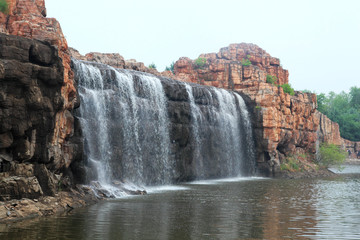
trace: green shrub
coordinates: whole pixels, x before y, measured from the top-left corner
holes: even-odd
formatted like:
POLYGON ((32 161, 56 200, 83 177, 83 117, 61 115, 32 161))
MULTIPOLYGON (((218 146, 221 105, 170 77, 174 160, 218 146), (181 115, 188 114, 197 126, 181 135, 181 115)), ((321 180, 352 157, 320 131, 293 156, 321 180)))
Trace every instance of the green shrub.
POLYGON ((294 90, 291 86, 291 85, 287 83, 280 86, 282 87, 284 92, 290 94, 292 96, 296 95, 295 94, 295 91, 294 90))
POLYGON ((7 14, 9 10, 8 7, 8 2, 7 4, 6 0, 0 0, 0 12, 5 13, 3 14, 7 14))
POLYGON ((157 68, 155 64, 153 63, 152 63, 147 67, 151 69, 156 69, 157 68))
POLYGON ((208 59, 204 58, 198 57, 200 58, 197 58, 194 62, 196 68, 198 68, 202 69, 206 66, 207 60, 208 59))
POLYGON ((282 164, 281 162, 280 169, 281 171, 288 170, 286 171, 296 172, 302 170, 300 160, 295 156, 288 156, 282 164))
POLYGON ((338 146, 334 144, 333 144, 324 143, 320 145, 320 159, 319 164, 326 167, 333 165, 340 167, 341 164, 343 164, 347 156, 347 154, 345 150, 343 150, 338 146))
POLYGON ((166 66, 165 71, 172 71, 170 72, 174 73, 174 67, 175 63, 173 61, 170 66, 171 67, 166 66))
POLYGON ((241 61, 241 65, 244 66, 248 66, 252 65, 251 61, 248 59, 252 56, 249 55, 248 54, 246 59, 243 58, 241 61))
POLYGON ((251 61, 248 59, 242 59, 241 64, 244 66, 250 66, 251 65, 251 61))
POLYGON ((271 84, 274 85, 275 85, 276 81, 277 81, 277 77, 275 76, 269 75, 269 73, 266 77, 266 82, 271 84))

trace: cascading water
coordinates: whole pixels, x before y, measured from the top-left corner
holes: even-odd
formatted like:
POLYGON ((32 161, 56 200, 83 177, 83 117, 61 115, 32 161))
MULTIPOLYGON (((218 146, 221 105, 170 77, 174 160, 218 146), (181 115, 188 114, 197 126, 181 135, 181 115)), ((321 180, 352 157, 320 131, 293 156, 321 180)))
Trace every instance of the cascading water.
POLYGON ((89 174, 91 180, 97 180, 102 187, 111 189, 115 181, 129 182, 143 186, 168 184, 178 181, 209 178, 230 177, 254 173, 254 147, 251 124, 245 103, 240 95, 226 90, 169 80, 134 71, 115 69, 106 65, 73 60, 73 64, 81 103, 78 114, 81 124, 84 140, 85 157, 89 166, 93 169, 89 174))
POLYGON ((194 147, 193 155, 195 160, 195 177, 199 179, 219 177, 239 176, 245 174, 251 174, 255 171, 254 156, 254 145, 252 137, 252 130, 249 115, 244 101, 241 96, 236 93, 232 93, 223 89, 211 88, 202 88, 202 96, 198 100, 199 104, 196 103, 193 91, 191 85, 185 84, 189 99, 192 118, 192 135, 194 147), (207 100, 201 104, 204 99, 207 100))
POLYGON ((116 179, 141 185, 153 185, 169 183, 172 176, 173 167, 169 159, 170 140, 167 126, 169 122, 166 109, 166 100, 160 80, 156 78, 138 73, 120 72, 107 66, 89 64, 79 61, 73 60, 78 86, 81 104, 79 115, 85 141, 85 148, 86 158, 96 171, 96 178, 103 187, 109 187, 116 179))

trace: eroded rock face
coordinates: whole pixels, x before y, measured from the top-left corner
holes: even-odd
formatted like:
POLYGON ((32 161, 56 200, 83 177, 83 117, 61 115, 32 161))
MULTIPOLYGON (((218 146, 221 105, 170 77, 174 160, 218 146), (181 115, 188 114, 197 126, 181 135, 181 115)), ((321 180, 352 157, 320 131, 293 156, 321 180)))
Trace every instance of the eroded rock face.
MULTIPOLYGON (((2 69, 0 77, 0 174, 4 177, 10 177, 8 186, 0 189, 0 194, 6 194, 16 198, 27 197, 38 194, 54 195, 56 186, 54 178, 54 172, 60 173, 70 165, 71 154, 67 156, 59 149, 60 154, 55 158, 53 153, 58 147, 53 145, 53 140, 56 133, 57 114, 63 110, 64 100, 62 93, 64 81, 64 71, 62 59, 59 57, 57 48, 52 46, 48 43, 0 33, 0 69, 2 69), (39 191, 35 190, 27 195, 22 193, 26 186, 41 186, 39 191), (36 177, 36 185, 31 178, 36 177), (23 177, 18 179, 10 176, 23 177), (53 181, 52 185, 48 181, 53 181)), ((70 112, 67 116, 70 122, 74 121, 70 112)), ((68 128, 73 128, 69 124, 68 128)))
POLYGON ((193 60, 184 57, 179 59, 175 64, 175 79, 182 81, 196 83, 234 90, 242 94, 252 108, 253 123, 256 141, 258 170, 267 174, 275 174, 279 169, 280 163, 288 156, 307 153, 311 156, 315 156, 318 143, 325 142, 331 143, 354 150, 357 144, 343 140, 340 136, 338 125, 316 110, 317 106, 316 95, 312 94, 297 92, 292 96, 284 92, 282 88, 277 86, 288 83, 289 72, 281 67, 279 59, 272 57, 256 45, 242 43, 240 44, 232 44, 228 47, 220 49, 218 53, 203 54, 198 57, 203 58, 207 61, 202 65, 193 60), (276 76, 276 81, 274 85, 266 82, 267 75, 276 76))
POLYGON ((298 154, 308 153, 315 154, 316 152, 317 131, 319 124, 319 120, 316 109, 316 96, 312 94, 298 92, 293 96, 283 92, 283 88, 266 83, 253 81, 247 84, 241 89, 237 90, 247 96, 249 105, 252 105, 254 120, 254 126, 257 145, 257 160, 260 171, 269 172, 275 172, 281 161, 287 156, 298 154))
MULTIPOLYGON (((56 98, 58 103, 54 109, 47 109, 54 113, 56 120, 53 127, 54 134, 52 134, 52 138, 46 140, 49 145, 49 154, 53 162, 56 163, 56 170, 65 167, 69 167, 71 163, 72 154, 63 154, 69 152, 67 140, 73 131, 73 119, 68 112, 73 109, 76 102, 76 90, 73 84, 73 73, 70 66, 71 61, 67 43, 60 26, 56 19, 50 18, 46 18, 46 10, 44 0, 9 0, 9 13, 6 15, 0 12, 0 32, 11 35, 21 36, 22 37, 44 41, 56 47, 50 51, 47 46, 41 45, 34 45, 31 49, 9 48, 7 53, 17 58, 14 60, 26 61, 26 59, 17 59, 23 57, 28 57, 32 63, 38 64, 42 67, 51 65, 54 60, 54 56, 62 61, 57 63, 57 68, 62 68, 61 72, 62 76, 59 78, 54 68, 41 69, 42 73, 37 75, 44 81, 48 81, 48 84, 60 84, 60 93, 56 98), (29 49, 30 53, 26 53, 29 49)), ((29 84, 24 76, 32 72, 31 67, 26 65, 16 78, 23 80, 22 84, 29 84)), ((36 95, 42 91, 41 86, 36 89, 33 89, 31 94, 36 95)), ((46 99, 44 104, 50 106, 50 100, 46 99)), ((37 99, 30 99, 35 106, 37 99)), ((8 63, 10 68, 17 67, 8 63)), ((20 102, 26 99, 19 99, 20 102)), ((29 145, 26 141, 24 145, 29 145)), ((23 157, 28 158, 29 154, 28 155, 23 157)), ((25 127, 20 127, 20 130, 25 127)))
POLYGON ((48 152, 54 133, 56 114, 62 109, 64 100, 61 95, 61 91, 63 83, 63 68, 61 59, 58 55, 57 49, 45 43, 8 35, 0 34, 0 66, 5 70, 0 78, 0 94, 1 98, 0 103, 0 148, 3 153, 12 154, 13 160, 20 161, 27 161, 34 158, 49 164, 50 158, 48 152))
POLYGON ((228 47, 223 48, 217 53, 203 54, 198 57, 201 58, 205 58, 207 62, 203 65, 196 64, 196 61, 184 57, 179 59, 175 64, 174 68, 175 76, 174 78, 183 81, 230 89, 234 90, 240 88, 244 81, 253 81, 266 82, 266 76, 269 75, 275 76, 277 80, 276 84, 280 84, 288 83, 288 71, 283 69, 280 65, 280 59, 272 57, 262 49, 253 44, 240 43, 242 44, 232 44, 228 47), (248 59, 251 63, 251 66, 245 63, 248 59))
MULTIPOLYGON (((66 40, 56 19, 46 18, 46 10, 44 0, 9 0, 9 14, 0 13, 0 75, 0 174, 4 177, 36 178, 41 191, 34 191, 42 195, 55 195, 58 180, 67 172, 74 158, 75 151, 81 149, 71 142, 74 131, 73 126, 76 121, 73 117, 71 112, 76 103, 76 90, 73 84, 73 73, 70 66, 70 56, 66 40), (24 175, 22 170, 24 162, 28 164, 33 170, 24 175), (55 177, 55 173, 59 174, 60 178, 55 177)), ((20 192, 11 196, 15 198, 27 196, 20 192)), ((12 187, 16 189, 22 180, 18 180, 12 187)))
POLYGON ((0 201, 3 201, 12 199, 16 199, 29 198, 34 199, 38 198, 43 195, 43 193, 38 181, 36 177, 25 177, 14 176, 6 178, 1 178, 0 181, 0 201))

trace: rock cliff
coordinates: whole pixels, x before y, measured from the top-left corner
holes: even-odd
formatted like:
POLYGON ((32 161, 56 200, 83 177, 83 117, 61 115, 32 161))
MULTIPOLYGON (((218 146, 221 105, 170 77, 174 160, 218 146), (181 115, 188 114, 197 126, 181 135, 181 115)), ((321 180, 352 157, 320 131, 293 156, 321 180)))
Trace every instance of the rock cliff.
POLYGON ((44 0, 8 0, 9 6, 8 14, 0 13, 0 73, 0 147, 1 177, 18 176, 11 180, 14 184, 2 184, 0 188, 2 199, 28 197, 42 195, 54 195, 59 181, 71 164, 78 144, 73 144, 69 141, 74 133, 74 119, 71 112, 76 104, 76 90, 73 84, 73 73, 70 66, 70 56, 67 44, 59 24, 55 19, 47 18, 44 0), (21 187, 29 184, 33 186, 34 194, 21 187), (22 176, 27 179, 17 179, 22 176))
POLYGON ((223 48, 217 53, 203 54, 194 60, 184 57, 180 58, 174 65, 174 74, 169 71, 160 73, 153 69, 146 68, 143 64, 132 61, 126 61, 118 54, 112 54, 90 53, 85 56, 80 55, 76 50, 72 51, 72 56, 78 59, 108 64, 116 68, 131 69, 151 73, 158 76, 162 76, 182 81, 228 89, 240 93, 251 107, 252 111, 254 131, 256 140, 257 158, 258 169, 265 174, 275 174, 279 169, 280 164, 285 158, 293 155, 306 154, 315 158, 315 154, 319 143, 324 142, 332 143, 355 152, 359 145, 341 138, 338 125, 316 110, 317 106, 316 94, 297 92, 292 96, 286 93, 280 85, 289 83, 289 72, 281 66, 279 59, 272 56, 262 49, 254 44, 240 43, 242 44, 232 44, 228 47, 223 48), (275 80, 273 84, 266 82, 269 76, 275 80))
POLYGON ((309 93, 295 92, 294 97, 286 93, 278 86, 289 82, 289 74, 287 70, 283 69, 278 58, 272 57, 265 51, 253 44, 240 43, 242 44, 232 44, 228 47, 220 49, 219 53, 201 54, 198 59, 203 60, 203 64, 197 60, 193 60, 184 57, 179 59, 175 64, 173 78, 183 81, 209 85, 233 90, 242 94, 252 108, 253 112, 253 122, 256 141, 258 170, 268 174, 275 174, 279 169, 280 164, 288 156, 299 154, 309 154, 314 157, 318 143, 325 142, 331 143, 354 150, 358 144, 343 140, 340 136, 338 125, 316 110, 317 106, 316 95, 309 93), (268 75, 276 81, 272 84, 267 82, 268 75))
POLYGON ((4 34, 0 34, 0 41, 1 45, 0 52, 0 114, 0 173, 2 177, 16 176, 7 185, 4 179, 0 185, 0 194, 3 199, 7 196, 12 198, 31 197, 36 191, 38 195, 47 194, 54 195, 54 190, 55 179, 51 179, 56 175, 49 174, 48 169, 58 171, 67 163, 60 161, 56 162, 51 153, 57 112, 62 110, 64 101, 61 95, 61 89, 64 82, 63 74, 64 70, 61 59, 56 48, 47 43, 4 34), (19 186, 24 184, 28 185, 28 191, 19 186), (32 192, 34 185, 36 190, 32 192))
MULTIPOLYGON (((71 171, 81 173, 81 165, 75 160, 82 159, 82 144, 80 138, 80 132, 77 119, 73 117, 72 111, 79 105, 74 84, 74 75, 71 69, 71 56, 83 60, 105 63, 116 68, 137 70, 182 81, 223 88, 239 92, 252 108, 253 123, 256 142, 258 168, 263 172, 272 173, 276 172, 281 162, 289 155, 307 153, 314 155, 318 142, 328 142, 343 146, 353 152, 359 150, 359 143, 350 142, 340 137, 338 125, 316 110, 316 95, 298 92, 293 96, 286 93, 278 86, 289 82, 289 72, 281 67, 279 59, 271 56, 264 50, 253 44, 232 44, 228 47, 223 48, 217 53, 203 54, 198 57, 201 62, 187 58, 179 58, 174 67, 174 74, 167 72, 160 73, 155 69, 147 68, 143 63, 125 59, 118 54, 89 53, 83 56, 73 49, 69 49, 59 23, 55 19, 47 18, 44 0, 9 0, 9 14, 0 13, 0 171, 0 199, 31 197, 56 194, 58 182, 70 185, 73 181, 71 171), (267 83, 267 76, 272 76, 275 80, 274 84, 267 83)), ((181 98, 172 97, 174 104, 183 104, 181 98)), ((167 90, 177 96, 176 90, 167 90)))
MULTIPOLYGON (((71 150, 68 149, 66 140, 72 132, 73 119, 70 112, 73 108, 76 102, 76 90, 73 84, 73 73, 70 66, 71 61, 69 52, 67 42, 62 32, 60 25, 56 19, 50 18, 46 18, 46 10, 44 0, 9 0, 9 13, 6 15, 0 12, 0 31, 7 34, 19 36, 31 39, 35 39, 47 42, 52 45, 57 47, 58 56, 61 58, 63 67, 63 81, 61 89, 61 95, 63 99, 63 103, 60 110, 56 112, 56 120, 53 137, 50 141, 52 146, 50 150, 50 157, 58 164, 57 169, 64 166, 68 167, 71 162, 71 150)), ((42 51, 40 49, 36 51, 42 51)))

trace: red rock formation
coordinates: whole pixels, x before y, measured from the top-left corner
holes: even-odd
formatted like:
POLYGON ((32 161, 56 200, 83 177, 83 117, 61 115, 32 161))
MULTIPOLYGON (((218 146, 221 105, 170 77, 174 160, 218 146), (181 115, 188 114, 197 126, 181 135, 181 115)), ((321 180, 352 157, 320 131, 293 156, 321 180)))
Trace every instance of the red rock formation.
POLYGON ((61 91, 64 102, 63 109, 56 113, 56 124, 54 133, 50 148, 50 157, 54 158, 57 168, 68 167, 71 162, 71 151, 67 149, 66 138, 73 132, 73 118, 69 110, 73 109, 76 99, 76 90, 73 84, 73 73, 70 66, 71 61, 69 52, 67 42, 62 32, 60 25, 56 19, 50 18, 46 18, 45 0, 6 0, 9 4, 9 13, 6 15, 0 12, 0 32, 4 33, 48 42, 58 48, 58 56, 62 59, 64 70, 64 82, 61 91))
POLYGON ((325 115, 317 111, 316 116, 319 120, 318 136, 320 141, 322 142, 326 142, 332 144, 338 145, 339 146, 343 145, 343 140, 340 136, 339 125, 336 123, 332 121, 325 115))
POLYGON ((105 54, 101 53, 92 52, 85 55, 85 59, 88 61, 98 62, 112 66, 115 68, 124 68, 125 66, 125 61, 123 57, 120 54, 112 53, 105 54))
POLYGON ((269 168, 278 166, 281 160, 285 157, 293 154, 312 153, 316 153, 317 130, 319 123, 319 119, 316 114, 316 96, 312 94, 298 92, 293 96, 285 93, 281 87, 274 86, 268 83, 253 81, 245 84, 237 91, 248 96, 253 107, 253 111, 255 118, 254 124, 258 155, 257 160, 260 167, 269 168))
POLYGON ((316 110, 317 106, 316 95, 312 94, 297 92, 292 96, 284 92, 282 88, 277 86, 288 83, 288 71, 283 69, 280 64, 280 60, 271 56, 256 45, 242 43, 240 44, 232 44, 228 47, 220 49, 219 53, 202 54, 198 58, 205 58, 207 63, 203 66, 199 66, 196 61, 182 56, 174 65, 175 74, 174 78, 181 81, 190 82, 234 90, 242 94, 253 109, 255 134, 258 154, 257 159, 260 170, 269 171, 275 171, 286 156, 305 153, 315 154, 318 142, 327 142, 352 149, 360 145, 341 139, 338 125, 316 110), (275 85, 266 82, 267 75, 271 75, 277 78, 275 85), (246 64, 247 58, 252 64, 246 64))
POLYGON ((219 53, 203 54, 198 57, 201 58, 206 58, 206 65, 202 67, 197 66, 196 62, 188 58, 180 58, 174 65, 175 79, 183 81, 230 89, 240 89, 243 82, 254 81, 266 82, 266 76, 269 75, 275 76, 277 80, 276 84, 280 84, 288 83, 288 71, 283 69, 280 65, 279 59, 272 57, 262 49, 253 44, 240 43, 242 44, 232 44, 228 47, 220 49, 219 53), (250 61, 252 65, 243 64, 246 60, 250 61))

